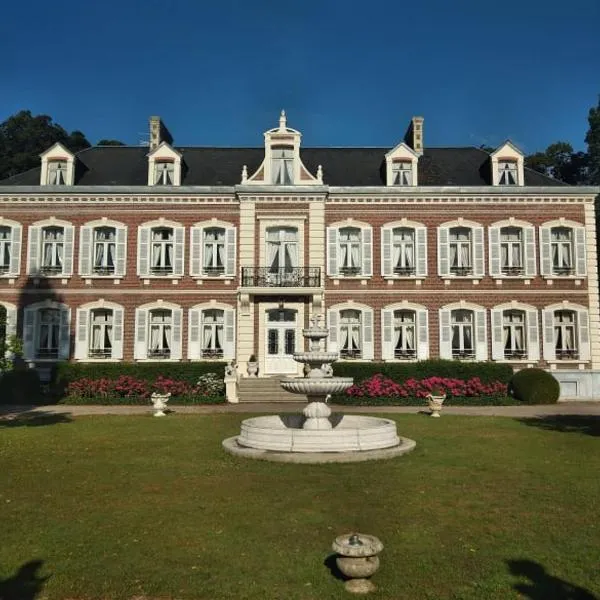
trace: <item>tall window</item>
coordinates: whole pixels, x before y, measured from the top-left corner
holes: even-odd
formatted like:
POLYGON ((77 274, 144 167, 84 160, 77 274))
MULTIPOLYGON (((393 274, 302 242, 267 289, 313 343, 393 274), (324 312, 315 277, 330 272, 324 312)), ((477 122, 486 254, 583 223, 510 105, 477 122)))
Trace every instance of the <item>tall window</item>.
POLYGON ((12 227, 1 226, 0 229, 0 273, 8 273, 10 270, 12 235, 12 227))
POLYGON ((155 161, 154 182, 155 185, 174 185, 174 161, 155 161))
POLYGON ((148 358, 170 358, 171 354, 172 336, 172 312, 169 310, 152 310, 149 314, 149 337, 148 358))
POLYGON ((472 273, 472 234, 471 229, 463 227, 451 228, 449 234, 450 266, 451 273, 458 275, 467 275, 472 273))
POLYGON ((89 358, 109 358, 112 356, 113 338, 113 311, 106 309, 95 309, 91 311, 90 320, 90 345, 88 354, 89 358))
POLYGON ((522 229, 514 227, 501 228, 500 237, 501 265, 502 273, 508 275, 517 275, 523 273, 523 254, 522 229))
POLYGON ((173 274, 173 260, 174 234, 172 228, 153 228, 151 232, 151 272, 156 275, 173 274))
POLYGON ((36 358, 45 359, 58 358, 59 350, 61 313, 59 309, 40 309, 39 314, 38 326, 39 328, 37 338, 36 358))
POLYGON ((415 273, 415 230, 408 228, 397 228, 393 230, 393 255, 394 273, 401 275, 410 275, 415 273))
POLYGON ((297 229, 289 227, 283 227, 279 228, 269 228, 266 233, 267 253, 267 261, 270 280, 282 278, 286 280, 294 276, 294 271, 298 266, 298 234, 297 229))
POLYGON ((67 174, 67 164, 65 161, 56 160, 48 162, 48 185, 66 185, 67 180, 66 176, 67 174))
POLYGON ((561 359, 574 359, 578 358, 576 322, 575 311, 560 310, 554 312, 554 329, 555 351, 556 358, 561 359))
POLYGON ((272 155, 272 180, 274 185, 293 185, 293 161, 294 163, 293 149, 288 147, 278 147, 276 146, 271 149, 272 155))
POLYGON ((355 275, 361 273, 361 229, 348 227, 339 229, 339 273, 346 275, 355 275))
POLYGON ((517 185, 518 181, 518 172, 517 163, 514 161, 499 161, 498 163, 499 185, 517 185))
POLYGON ((203 231, 204 240, 203 241, 203 274, 208 275, 219 275, 224 273, 225 267, 225 230, 221 228, 205 228, 203 231))
POLYGON ((411 359, 416 357, 416 340, 415 311, 410 311, 399 310, 394 312, 394 358, 399 359, 411 359))
POLYGON ((94 253, 93 272, 97 274, 111 274, 115 272, 116 235, 116 229, 109 227, 99 227, 94 230, 94 253))
POLYGON ((527 357, 526 331, 525 320, 525 315, 524 311, 516 310, 506 310, 503 314, 503 332, 504 358, 516 358, 518 359, 527 357))
POLYGON ((451 311, 452 353, 452 358, 475 358, 474 342, 473 311, 460 309, 451 311))
POLYGON ((203 358, 223 358, 224 314, 223 310, 210 309, 202 311, 202 318, 201 329, 202 341, 201 354, 203 358))
POLYGON ((408 186, 412 185, 412 162, 408 161, 400 161, 392 163, 392 169, 393 185, 402 186, 408 186))
POLYGON ((42 262, 41 269, 42 273, 51 274, 61 273, 63 268, 64 252, 64 229, 61 227, 44 227, 42 230, 42 262))
POLYGON ((573 233, 572 229, 565 227, 558 227, 551 230, 551 249, 553 273, 559 275, 567 275, 572 274, 574 270, 573 251, 573 233))
POLYGON ((340 340, 340 357, 344 359, 361 358, 362 354, 361 317, 361 312, 357 310, 348 309, 340 311, 340 324, 339 328, 340 340))

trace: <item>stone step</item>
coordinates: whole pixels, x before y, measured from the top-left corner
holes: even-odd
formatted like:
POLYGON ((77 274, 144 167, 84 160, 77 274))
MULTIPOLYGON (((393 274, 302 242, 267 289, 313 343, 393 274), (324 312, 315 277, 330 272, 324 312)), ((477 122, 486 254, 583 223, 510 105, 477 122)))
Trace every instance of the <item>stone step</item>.
POLYGON ((293 394, 286 391, 280 386, 280 377, 273 377, 271 378, 241 378, 239 382, 239 398, 241 403, 251 402, 270 403, 302 403, 307 401, 306 396, 299 394, 293 394))

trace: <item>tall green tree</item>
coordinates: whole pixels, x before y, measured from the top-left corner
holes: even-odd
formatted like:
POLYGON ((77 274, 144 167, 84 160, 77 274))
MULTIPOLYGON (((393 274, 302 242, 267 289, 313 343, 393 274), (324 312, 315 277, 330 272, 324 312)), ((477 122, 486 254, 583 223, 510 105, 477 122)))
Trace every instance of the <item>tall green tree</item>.
POLYGON ((118 140, 112 139, 102 139, 97 142, 97 146, 123 146, 126 145, 122 142, 118 140))
POLYGON ((30 111, 23 110, 13 115, 0 124, 0 180, 35 167, 39 166, 39 155, 55 143, 59 142, 66 146, 70 151, 75 152, 90 147, 90 144, 83 133, 77 130, 69 133, 61 126, 53 122, 51 117, 44 115, 33 116, 30 111))
POLYGON ((590 184, 600 185, 600 98, 599 96, 598 106, 591 108, 588 115, 589 128, 585 138, 588 148, 588 179, 590 184))
POLYGON ((526 166, 546 175, 567 183, 575 185, 585 183, 587 172, 587 168, 588 158, 586 153, 582 152, 574 152, 573 147, 568 142, 558 141, 548 146, 545 151, 535 153, 526 157, 525 162, 526 166))

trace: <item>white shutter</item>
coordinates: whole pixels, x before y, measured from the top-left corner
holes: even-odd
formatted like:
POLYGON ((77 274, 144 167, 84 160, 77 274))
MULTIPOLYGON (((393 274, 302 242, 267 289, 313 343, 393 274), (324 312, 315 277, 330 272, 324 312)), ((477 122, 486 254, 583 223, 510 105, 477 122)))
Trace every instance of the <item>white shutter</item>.
POLYGON ((362 264, 361 275, 366 276, 372 276, 372 229, 369 227, 365 227, 361 229, 362 251, 362 264))
POLYGON ((134 354, 134 358, 138 360, 147 358, 148 353, 147 348, 147 343, 148 325, 147 327, 148 314, 148 310, 137 308, 135 315, 135 333, 134 354))
POLYGON ((68 360, 70 356, 70 322, 71 310, 68 308, 60 308, 60 328, 59 347, 58 358, 61 360, 68 360))
POLYGON ((394 360, 394 334, 393 327, 394 311, 392 310, 382 309, 381 313, 382 325, 382 360, 394 360))
POLYGON ((35 358, 35 339, 37 315, 37 308, 29 307, 24 309, 23 338, 23 354, 25 359, 32 360, 35 358))
POLYGON ((227 228, 225 234, 225 248, 226 254, 225 275, 230 276, 236 276, 236 228, 227 228))
POLYGON ((584 309, 577 310, 578 322, 577 320, 578 328, 579 354, 579 360, 586 361, 590 360, 590 347, 589 324, 588 311, 584 309))
POLYGON ((480 226, 472 228, 473 236, 473 271, 474 275, 481 277, 485 276, 484 243, 484 229, 480 226))
POLYGON ((486 322, 486 309, 478 309, 474 311, 476 335, 475 340, 476 338, 475 357, 477 361, 486 361, 488 357, 487 335, 486 322))
POLYGON ((74 239, 74 227, 70 225, 64 226, 64 243, 63 247, 64 255, 62 275, 67 276, 72 275, 73 269, 73 261, 74 239))
POLYGON ((150 242, 150 237, 151 229, 143 226, 138 226, 137 271, 139 276, 149 276, 149 264, 150 242))
MULTIPOLYGON (((80 230, 79 266, 79 274, 83 276, 91 275, 92 271, 92 256, 93 250, 92 246, 93 242, 93 231, 92 227, 86 226, 82 226, 80 230)), ((76 351, 76 358, 77 356, 77 349, 76 351)))
POLYGON ((586 263, 586 243, 585 228, 581 227, 574 228, 575 252, 575 274, 578 276, 585 276, 587 272, 586 263))
POLYGON ((11 336, 17 336, 17 311, 16 307, 14 308, 6 308, 6 326, 5 330, 6 334, 6 341, 8 342, 11 336))
POLYGON ((188 312, 188 359, 192 360, 201 358, 200 328, 201 316, 201 310, 192 308, 188 312))
POLYGON ((524 246, 523 244, 524 258, 524 268, 525 266, 524 274, 528 277, 534 277, 536 274, 536 259, 535 236, 535 231, 533 227, 528 226, 523 228, 524 246))
POLYGON ((171 350, 170 355, 172 359, 181 359, 182 355, 182 316, 183 312, 181 308, 172 309, 172 323, 171 350))
POLYGON ((418 335, 417 348, 417 360, 425 360, 429 358, 429 338, 428 315, 428 311, 424 309, 416 311, 416 320, 417 330, 414 335, 418 335))
POLYGON ((382 276, 390 276, 393 274, 392 259, 392 228, 383 227, 381 233, 381 272, 382 276))
POLYGON ((416 271, 416 276, 426 276, 428 271, 427 266, 427 231, 425 227, 417 227, 415 230, 415 249, 416 271))
POLYGON ((338 327, 338 310, 328 310, 327 324, 329 331, 328 343, 327 348, 328 351, 338 351, 338 340, 339 336, 338 327))
POLYGON ((190 269, 190 274, 193 276, 198 276, 202 275, 202 254, 203 246, 202 242, 203 238, 203 227, 192 227, 191 230, 190 269))
POLYGON ((500 309, 492 309, 491 312, 492 340, 492 360, 504 360, 503 311, 500 309))
POLYGON ((11 275, 18 276, 20 272, 21 251, 22 231, 22 227, 19 223, 12 227, 11 236, 11 242, 9 274, 11 275))
POLYGON ((233 309, 228 309, 224 311, 224 332, 223 355, 224 359, 230 360, 235 358, 235 313, 233 309))
POLYGON ((126 275, 127 265, 127 227, 116 227, 116 254, 115 275, 122 276, 126 275))
POLYGON ((551 229, 547 227, 540 227, 540 258, 541 274, 547 276, 552 275, 552 271, 551 242, 551 229))
POLYGON ((439 309, 440 330, 439 351, 439 357, 443 359, 452 359, 452 347, 451 324, 451 311, 446 309, 439 309))
POLYGON ((90 313, 89 309, 77 309, 76 316, 76 333, 74 359, 83 360, 88 359, 88 336, 89 328, 88 324, 90 313))
POLYGON ((327 274, 331 276, 338 276, 338 254, 339 232, 337 227, 328 227, 327 230, 327 274))
POLYGON ((500 227, 490 227, 488 231, 489 239, 489 262, 490 276, 497 277, 501 275, 501 262, 500 239, 500 227))
POLYGON ((548 361, 555 360, 556 356, 555 348, 554 329, 554 311, 545 309, 542 311, 543 317, 543 329, 544 333, 543 338, 543 355, 545 360, 548 361))
POLYGON ((39 274, 40 260, 41 230, 40 226, 30 226, 28 230, 28 262, 27 273, 34 276, 39 274))
POLYGON ((115 308, 113 311, 113 329, 112 352, 111 358, 116 359, 123 359, 123 336, 124 312, 122 308, 115 308))
POLYGON ((438 227, 438 272, 440 276, 445 276, 449 275, 449 231, 447 227, 438 227))
POLYGON ((374 356, 374 343, 373 320, 373 311, 370 309, 366 309, 362 311, 363 329, 363 341, 362 358, 366 360, 373 360, 374 356))
POLYGON ((527 326, 527 339, 528 359, 532 361, 538 361, 540 357, 539 337, 538 316, 538 312, 536 309, 526 310, 527 326))
POLYGON ((173 275, 184 275, 184 251, 185 229, 184 227, 174 227, 174 254, 173 275))

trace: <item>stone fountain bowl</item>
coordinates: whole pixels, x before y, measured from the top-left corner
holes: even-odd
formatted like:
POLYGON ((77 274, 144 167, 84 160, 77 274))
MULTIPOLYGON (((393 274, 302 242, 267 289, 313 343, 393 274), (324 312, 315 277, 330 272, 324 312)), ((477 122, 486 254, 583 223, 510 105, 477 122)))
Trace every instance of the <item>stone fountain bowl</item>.
POLYGON ((293 393, 302 394, 309 396, 314 396, 340 393, 353 385, 353 378, 336 377, 317 379, 288 377, 282 379, 280 383, 281 387, 286 390, 293 393))
POLYGON ((325 339, 328 335, 328 329, 319 328, 315 327, 310 327, 302 330, 302 333, 305 338, 316 340, 325 339))
POLYGON ((310 351, 308 352, 298 352, 293 355, 294 360, 301 363, 317 364, 332 363, 338 359, 339 353, 337 352, 315 351, 310 351))

